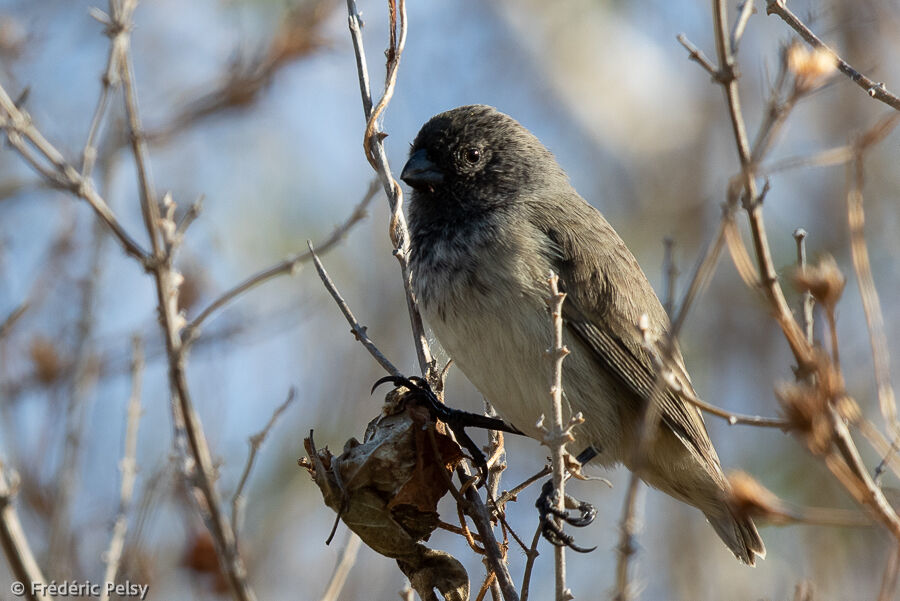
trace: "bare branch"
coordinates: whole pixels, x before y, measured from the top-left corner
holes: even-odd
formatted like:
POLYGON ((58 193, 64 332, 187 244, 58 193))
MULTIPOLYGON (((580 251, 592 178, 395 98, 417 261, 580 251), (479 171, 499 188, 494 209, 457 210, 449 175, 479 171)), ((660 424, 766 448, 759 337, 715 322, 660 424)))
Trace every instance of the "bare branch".
POLYGON ((15 324, 24 314, 28 309, 30 303, 26 300, 24 301, 9 313, 5 319, 0 324, 0 340, 2 340, 9 332, 15 324))
POLYGON ((542 524, 539 522, 533 537, 532 543, 526 554, 526 563, 523 578, 521 601, 527 601, 530 590, 530 582, 534 564, 539 554, 537 547, 541 538, 542 524))
MULTIPOLYGON (((812 345, 814 341, 814 322, 813 318, 814 298, 809 290, 805 290, 801 296, 801 314, 803 317, 803 328, 807 341, 812 345)), ((807 234, 806 230, 802 228, 796 228, 793 234, 797 247, 797 263, 798 267, 801 271, 805 269, 807 263, 806 246, 805 241, 807 234)))
MULTIPOLYGON (((197 506, 210 532, 222 570, 236 601, 255 601, 255 595, 247 579, 246 569, 237 547, 234 534, 222 508, 218 491, 215 485, 215 472, 205 433, 190 396, 185 369, 187 348, 182 337, 184 319, 178 308, 178 290, 183 278, 173 267, 173 253, 177 244, 177 225, 174 219, 175 204, 167 194, 163 199, 165 213, 161 214, 150 173, 149 162, 138 110, 130 48, 126 46, 120 72, 123 84, 125 109, 131 137, 131 145, 138 174, 142 214, 152 249, 152 259, 148 266, 156 286, 159 319, 166 345, 170 386, 173 397, 173 420, 176 425, 176 438, 183 428, 190 454, 193 460, 186 475, 199 492, 197 506)), ((121 23, 122 27, 129 27, 131 23, 121 23)), ((123 0, 126 4, 135 0, 123 0)))
POLYGON ((643 489, 641 482, 636 473, 631 472, 628 487, 623 505, 623 511, 620 526, 620 537, 617 549, 616 582, 615 593, 613 597, 614 601, 628 601, 634 598, 634 585, 629 578, 629 564, 632 558, 637 551, 636 536, 640 526, 640 517, 638 513, 638 507, 640 494, 643 489))
POLYGON ((367 328, 357 321, 348 305, 339 292, 318 257, 310 242, 308 240, 309 250, 314 262, 317 272, 326 288, 351 326, 351 332, 355 337, 369 352, 382 367, 390 374, 396 376, 402 376, 402 374, 377 347, 367 335, 367 328))
POLYGON ((362 22, 355 0, 347 0, 349 27, 357 61, 358 76, 366 123, 366 129, 363 143, 366 157, 378 175, 387 194, 391 213, 389 232, 394 249, 394 255, 400 264, 407 304, 420 370, 434 388, 440 384, 413 290, 411 276, 408 263, 409 235, 405 216, 402 209, 403 197, 400 185, 392 176, 382 140, 386 135, 379 127, 377 121, 392 97, 397 77, 397 70, 406 40, 407 26, 405 0, 389 0, 391 43, 386 53, 388 58, 384 94, 373 108, 361 30, 362 22), (398 12, 399 16, 399 34, 398 29, 398 12))
POLYGON ((60 152, 46 140, 25 112, 19 109, 4 88, 0 85, 0 124, 10 143, 38 172, 55 185, 62 187, 87 201, 97 215, 109 228, 127 253, 144 264, 148 258, 146 251, 135 241, 121 225, 107 203, 95 190, 91 179, 82 177, 74 167, 66 161, 60 152), (48 167, 36 157, 25 143, 23 137, 52 165, 48 167))
POLYGON ((294 401, 296 396, 296 389, 292 387, 285 401, 277 407, 263 429, 248 438, 250 449, 246 463, 237 487, 231 501, 232 510, 231 525, 237 546, 239 546, 239 529, 243 521, 243 513, 245 505, 245 499, 243 495, 244 488, 254 465, 259 450, 277 421, 280 417, 294 401))
POLYGON ((883 575, 880 592, 877 601, 889 601, 895 597, 895 592, 897 588, 898 578, 898 572, 900 572, 900 545, 895 544, 892 549, 887 562, 883 575))
MULTIPOLYGON (((282 275, 293 275, 297 273, 301 266, 312 258, 312 251, 298 253, 253 275, 224 293, 212 302, 204 309, 186 326, 185 340, 193 341, 198 334, 200 325, 213 313, 240 295, 261 284, 282 275)), ((377 192, 377 181, 372 181, 364 197, 345 221, 334 229, 331 235, 323 241, 316 247, 319 253, 326 253, 342 241, 349 231, 367 215, 366 209, 377 192)))
POLYGON ((325 592, 321 598, 321 601, 337 601, 347 577, 355 562, 361 543, 361 538, 353 531, 349 532, 347 541, 341 553, 325 592))
MULTIPOLYGON (((553 337, 550 348, 547 349, 546 354, 551 364, 550 392, 551 402, 551 425, 545 434, 544 443, 550 448, 552 472, 556 508, 561 513, 565 513, 565 483, 568 473, 566 462, 566 444, 574 440, 570 428, 583 421, 579 414, 573 418, 569 424, 564 426, 562 408, 562 365, 565 358, 570 352, 563 342, 563 330, 562 307, 566 294, 559 291, 558 285, 559 277, 551 272, 548 281, 551 292, 547 302, 550 309, 553 337)), ((566 585, 565 545, 554 545, 555 573, 556 580, 555 595, 556 601, 568 601, 574 597, 566 585)), ((557 526, 562 527, 561 519, 557 517, 557 526)))
MULTIPOLYGON (((113 534, 105 555, 106 567, 103 583, 115 583, 121 559, 128 522, 128 514, 131 504, 137 470, 136 458, 138 429, 141 412, 141 384, 144 365, 143 344, 139 336, 134 336, 132 343, 132 388, 127 413, 127 422, 123 457, 120 466, 122 476, 120 488, 119 509, 113 529, 113 534)), ((109 601, 109 589, 104 585, 100 601, 109 601)))
MULTIPOLYGON (((857 278, 868 330, 873 359, 874 372, 877 386, 877 395, 882 416, 892 439, 900 439, 900 423, 898 423, 896 401, 891 381, 889 349, 884 329, 884 321, 879 298, 871 268, 864 230, 865 215, 862 192, 863 180, 863 157, 864 147, 858 147, 852 167, 848 166, 848 179, 847 206, 851 253, 854 268, 857 278)), ((896 124, 898 115, 892 115, 891 123, 896 124)))
POLYGON ((747 24, 751 15, 755 13, 754 4, 753 0, 742 0, 738 7, 739 15, 731 31, 730 40, 731 49, 732 53, 736 53, 739 45, 744 33, 747 24))
POLYGON ((15 484, 11 483, 5 471, 4 463, 0 460, 0 541, 11 572, 18 582, 24 585, 24 597, 30 601, 53 599, 48 595, 44 594, 46 583, 42 573, 32 553, 12 501, 15 494, 15 484), (36 590, 36 594, 32 594, 32 589, 36 590))
POLYGON ((824 50, 834 57, 839 70, 859 86, 866 91, 869 96, 886 104, 896 110, 900 111, 900 98, 888 91, 884 83, 876 82, 866 76, 851 66, 811 31, 786 5, 785 0, 767 0, 767 14, 774 14, 781 18, 784 22, 798 33, 808 44, 817 49, 824 50))

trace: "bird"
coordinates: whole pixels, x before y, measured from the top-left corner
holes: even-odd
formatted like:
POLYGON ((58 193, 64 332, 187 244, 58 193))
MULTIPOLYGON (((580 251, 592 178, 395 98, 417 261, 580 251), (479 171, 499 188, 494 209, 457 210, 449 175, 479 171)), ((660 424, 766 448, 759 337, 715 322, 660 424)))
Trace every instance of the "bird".
POLYGON ((555 273, 566 296, 562 309, 566 345, 571 351, 563 366, 563 404, 572 416, 580 411, 585 421, 574 429, 575 444, 596 449, 593 463, 608 467, 623 464, 651 486, 701 511, 723 542, 742 563, 752 566, 767 554, 753 519, 735 511, 728 502, 730 487, 698 408, 684 399, 684 392, 695 395, 681 352, 676 345, 671 362, 676 387, 668 383, 658 396, 659 426, 638 466, 637 452, 644 415, 657 378, 654 358, 645 341, 664 341, 670 320, 637 260, 603 215, 579 195, 550 151, 532 133, 513 118, 487 105, 466 105, 435 115, 423 125, 413 142, 400 178, 412 189, 408 206, 410 272, 416 301, 435 338, 458 367, 505 421, 528 436, 541 440, 540 417, 549 413, 549 365, 544 354, 553 336, 546 301, 549 295, 548 273, 555 273))

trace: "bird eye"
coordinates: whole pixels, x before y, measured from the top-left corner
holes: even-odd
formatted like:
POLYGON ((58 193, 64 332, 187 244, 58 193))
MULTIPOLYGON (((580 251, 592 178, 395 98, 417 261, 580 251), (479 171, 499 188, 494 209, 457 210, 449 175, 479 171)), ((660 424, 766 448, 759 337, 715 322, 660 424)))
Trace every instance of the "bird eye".
POLYGON ((471 164, 475 164, 481 159, 482 155, 481 151, 477 148, 472 147, 465 150, 463 155, 466 161, 471 164))

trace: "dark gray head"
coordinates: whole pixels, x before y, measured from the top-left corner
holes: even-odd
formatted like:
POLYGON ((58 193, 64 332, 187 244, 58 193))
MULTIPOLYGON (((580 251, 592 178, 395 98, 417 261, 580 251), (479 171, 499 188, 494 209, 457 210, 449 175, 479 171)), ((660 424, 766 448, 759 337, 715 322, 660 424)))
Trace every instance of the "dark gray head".
POLYGON ((566 177, 551 154, 534 135, 512 118, 487 105, 470 105, 456 108, 433 117, 421 129, 412 145, 409 159, 400 176, 413 190, 412 202, 417 210, 440 213, 476 212, 517 201, 549 186, 568 186, 566 177))

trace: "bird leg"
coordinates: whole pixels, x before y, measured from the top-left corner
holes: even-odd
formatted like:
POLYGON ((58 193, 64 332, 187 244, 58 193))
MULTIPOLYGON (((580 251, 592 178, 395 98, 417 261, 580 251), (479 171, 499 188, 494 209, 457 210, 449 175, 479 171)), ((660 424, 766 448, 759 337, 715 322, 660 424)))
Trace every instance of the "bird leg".
MULTIPOLYGON (((565 510, 557 509, 558 490, 553 486, 553 480, 549 479, 542 487, 541 492, 535 504, 539 511, 541 523, 541 530, 543 537, 555 546, 566 546, 577 552, 586 553, 593 551, 597 547, 584 548, 575 544, 572 536, 564 532, 561 526, 557 524, 557 518, 574 527, 584 527, 592 523, 596 517, 597 511, 593 505, 565 494, 564 502, 565 510), (568 509, 577 510, 578 516, 569 515, 568 509)), ((581 465, 585 464, 596 456, 599 452, 593 446, 589 446, 576 457, 576 461, 581 465)))
POLYGON ((442 421, 450 428, 460 445, 469 451, 473 461, 481 472, 483 481, 487 481, 488 471, 487 461, 483 453, 465 431, 465 427, 475 427, 522 435, 523 433, 501 419, 460 410, 449 407, 439 400, 426 380, 417 376, 407 378, 400 376, 387 376, 376 381, 372 389, 372 393, 380 385, 389 382, 397 386, 405 386, 410 392, 411 397, 427 409, 433 419, 442 421))

